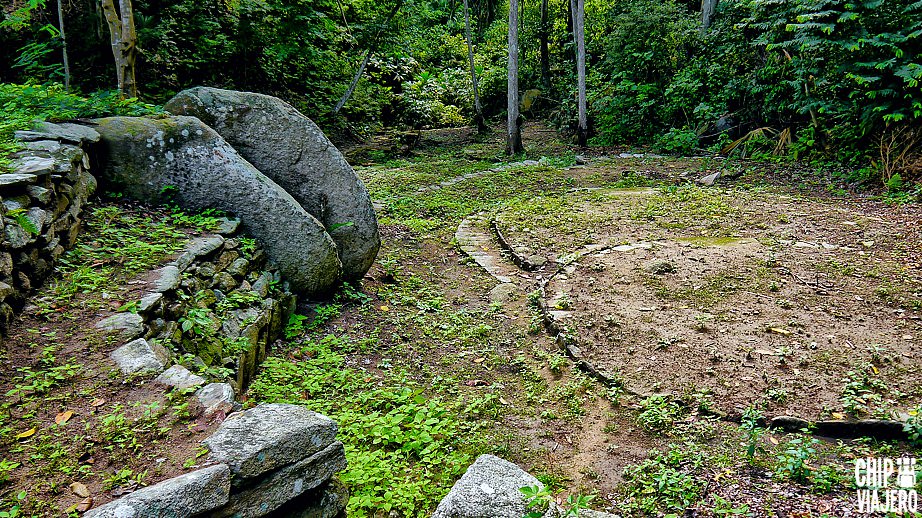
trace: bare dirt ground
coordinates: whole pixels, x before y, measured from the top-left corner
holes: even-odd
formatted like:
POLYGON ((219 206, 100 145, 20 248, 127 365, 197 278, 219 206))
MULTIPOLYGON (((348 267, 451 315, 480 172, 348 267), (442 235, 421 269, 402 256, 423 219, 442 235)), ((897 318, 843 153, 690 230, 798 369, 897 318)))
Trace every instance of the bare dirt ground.
POLYGON ((738 415, 746 407, 764 400, 771 414, 796 415, 810 419, 843 415, 889 417, 922 399, 922 378, 919 374, 922 355, 922 271, 919 267, 919 210, 885 206, 872 202, 847 204, 768 193, 688 186, 672 190, 580 191, 506 210, 497 215, 497 224, 512 246, 557 259, 581 250, 594 250, 568 266, 546 286, 547 302, 563 325, 575 336, 586 358, 601 369, 622 376, 630 389, 646 394, 665 393, 707 396, 721 412, 738 415))

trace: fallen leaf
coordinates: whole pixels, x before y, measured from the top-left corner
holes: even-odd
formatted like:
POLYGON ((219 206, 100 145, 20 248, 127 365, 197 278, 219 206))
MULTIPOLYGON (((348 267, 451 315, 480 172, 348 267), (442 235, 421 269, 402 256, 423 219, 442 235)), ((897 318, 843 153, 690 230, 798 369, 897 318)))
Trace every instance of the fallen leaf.
POLYGON ((388 312, 390 309, 388 306, 384 305, 383 305, 379 307, 380 311, 384 312, 388 312))
POLYGON ((106 402, 106 400, 101 398, 96 398, 89 404, 93 407, 98 407, 102 405, 106 402))
POLYGON ((64 424, 69 421, 74 414, 74 411, 69 410, 59 413, 55 418, 55 423, 59 425, 64 424))
POLYGON ((778 439, 775 438, 770 436, 769 439, 770 442, 775 445, 778 445, 779 443, 778 439))
POLYGON ((870 369, 873 373, 874 375, 879 374, 879 369, 875 366, 874 365, 870 365, 870 369))
POLYGON ((83 498, 86 498, 90 496, 90 492, 85 484, 78 482, 74 482, 69 485, 70 490, 76 495, 83 498))
POLYGON ((499 398, 500 403, 504 405, 508 405, 509 403, 502 397, 499 398))
POLYGON ((93 501, 92 497, 87 497, 76 505, 75 509, 80 512, 84 512, 92 509, 93 501))
POLYGON ((481 357, 473 360, 474 363, 482 363, 484 360, 485 362, 485 357, 481 357))
POLYGON ((20 433, 16 435, 16 439, 24 439, 33 436, 36 432, 37 431, 35 427, 20 433))
POLYGON ((841 420, 845 419, 845 415, 841 413, 835 412, 834 412, 830 414, 834 419, 841 420))
POLYGON ((792 332, 788 330, 781 328, 770 328, 770 332, 771 332, 785 336, 788 336, 792 334, 792 332))

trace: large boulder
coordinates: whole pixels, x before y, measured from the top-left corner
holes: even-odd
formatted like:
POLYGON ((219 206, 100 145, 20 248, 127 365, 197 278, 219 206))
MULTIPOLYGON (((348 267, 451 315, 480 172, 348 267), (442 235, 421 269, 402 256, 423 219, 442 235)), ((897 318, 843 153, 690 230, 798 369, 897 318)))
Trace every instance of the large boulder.
POLYGON ((195 117, 180 116, 158 119, 131 117, 113 117, 96 120, 96 129, 102 135, 103 153, 102 179, 117 185, 129 196, 146 201, 162 201, 165 191, 182 207, 196 211, 215 208, 235 214, 240 219, 244 229, 261 243, 287 279, 299 291, 308 295, 326 292, 340 279, 341 264, 333 241, 322 225, 282 188, 244 159, 218 134, 195 117))
POLYGON ((376 216, 367 190, 343 156, 314 123, 286 102, 268 95, 203 87, 197 87, 179 93, 164 106, 175 115, 194 115, 213 128, 261 171, 288 191, 309 212, 322 222, 337 245, 345 277, 349 279, 361 279, 372 265, 380 245, 376 216))

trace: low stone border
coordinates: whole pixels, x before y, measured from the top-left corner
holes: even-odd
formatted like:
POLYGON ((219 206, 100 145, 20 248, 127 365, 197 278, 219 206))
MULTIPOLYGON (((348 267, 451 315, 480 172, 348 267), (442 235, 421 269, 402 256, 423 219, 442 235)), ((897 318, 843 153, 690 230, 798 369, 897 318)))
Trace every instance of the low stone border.
MULTIPOLYGON (((139 301, 129 305, 130 311, 115 314, 97 323, 95 327, 117 335, 127 343, 112 352, 111 357, 126 376, 159 374, 170 366, 170 349, 194 355, 185 367, 217 366, 233 369, 234 377, 228 381, 236 392, 245 390, 260 363, 268 354, 271 344, 281 335, 296 304, 296 297, 289 292, 277 271, 266 269, 266 253, 252 241, 245 245, 237 236, 239 221, 225 219, 218 234, 194 239, 176 259, 155 272, 146 287, 148 291, 139 301)), ((157 379, 168 385, 187 388, 205 382, 183 368, 157 379)))
POLYGON ((147 487, 87 512, 84 518, 118 518, 156 516, 216 518, 251 518, 265 516, 296 501, 295 516, 343 516, 349 494, 334 476, 346 467, 344 445, 336 440, 337 424, 329 418, 295 405, 266 404, 229 416, 212 436, 202 442, 211 450, 207 460, 216 464, 147 487))
POLYGON ((15 133, 25 149, 13 154, 12 173, 0 173, 0 334, 6 334, 15 315, 23 309, 26 297, 50 275, 55 264, 64 251, 73 246, 81 227, 82 210, 89 196, 95 191, 97 183, 90 171, 90 162, 84 148, 98 141, 100 137, 95 131, 78 125, 42 123, 33 131, 15 133))

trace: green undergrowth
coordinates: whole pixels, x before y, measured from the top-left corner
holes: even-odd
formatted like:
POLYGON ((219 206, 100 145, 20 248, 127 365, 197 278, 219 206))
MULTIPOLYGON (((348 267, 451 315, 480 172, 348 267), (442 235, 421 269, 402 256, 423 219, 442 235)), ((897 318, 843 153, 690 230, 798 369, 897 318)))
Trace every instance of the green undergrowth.
POLYGON ((62 85, 53 83, 41 85, 24 85, 1 83, 0 88, 0 173, 5 172, 9 164, 9 155, 20 148, 14 137, 14 131, 29 129, 36 120, 47 121, 64 121, 82 118, 90 118, 114 115, 139 116, 161 113, 161 109, 134 99, 120 100, 114 91, 97 92, 85 97, 67 92, 62 85))
MULTIPOLYGON (((110 203, 87 207, 82 230, 74 247, 62 255, 56 268, 57 275, 49 282, 51 296, 37 299, 41 313, 66 309, 77 294, 101 294, 115 291, 128 280, 165 261, 167 257, 181 250, 190 237, 189 232, 202 232, 215 228, 216 220, 209 216, 190 215, 174 209, 171 213, 110 203)), ((105 305, 104 297, 90 296, 81 303, 90 307, 99 308, 105 305)))
MULTIPOLYGON (((379 217, 381 224, 401 224, 419 232, 444 232, 457 226, 463 218, 478 211, 529 198, 540 192, 561 192, 573 185, 574 181, 566 172, 554 167, 540 165, 536 166, 524 166, 502 171, 492 171, 478 177, 467 179, 434 191, 417 193, 417 189, 434 183, 427 177, 421 177, 417 170, 419 166, 402 169, 376 168, 365 171, 363 175, 373 198, 382 200, 385 206, 379 217)), ((443 170, 451 173, 440 177, 445 179, 463 175, 467 172, 481 171, 496 166, 481 162, 470 165, 448 165, 443 170)))
POLYGON ((350 487, 349 515, 359 517, 395 512, 400 516, 425 516, 444 495, 455 479, 467 468, 483 445, 470 434, 471 423, 463 418, 461 402, 450 397, 434 397, 399 369, 380 375, 365 369, 348 366, 340 349, 351 348, 347 338, 328 335, 322 338, 305 340, 290 349, 286 357, 269 357, 248 391, 253 401, 299 404, 330 416, 340 424, 339 438, 345 444, 348 467, 339 477, 350 487))

